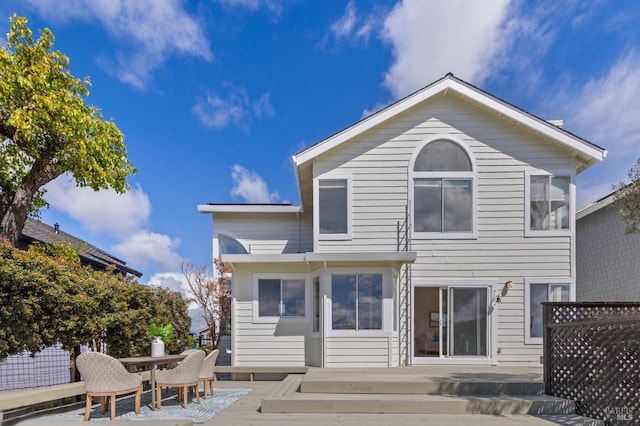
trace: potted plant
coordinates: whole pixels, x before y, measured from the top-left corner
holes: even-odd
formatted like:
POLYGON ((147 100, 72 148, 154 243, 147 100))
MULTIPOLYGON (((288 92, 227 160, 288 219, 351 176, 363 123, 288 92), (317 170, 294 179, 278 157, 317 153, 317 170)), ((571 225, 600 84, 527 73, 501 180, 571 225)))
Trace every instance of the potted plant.
POLYGON ((148 328, 149 333, 153 339, 151 345, 151 357, 161 357, 165 355, 165 344, 170 342, 173 337, 174 332, 173 328, 171 324, 158 325, 151 323, 148 328))

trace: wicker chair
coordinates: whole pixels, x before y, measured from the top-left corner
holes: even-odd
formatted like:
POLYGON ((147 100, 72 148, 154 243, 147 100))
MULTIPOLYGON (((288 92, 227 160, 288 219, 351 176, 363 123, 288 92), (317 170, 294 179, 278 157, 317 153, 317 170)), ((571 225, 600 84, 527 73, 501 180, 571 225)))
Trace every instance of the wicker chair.
POLYGON ((93 397, 96 396, 100 397, 101 412, 106 412, 106 397, 110 397, 111 403, 111 411, 110 415, 112 422, 115 418, 115 408, 116 396, 135 392, 135 413, 139 415, 140 409, 140 401, 142 389, 142 376, 138 374, 128 372, 121 362, 112 357, 102 353, 96 352, 87 352, 79 355, 76 360, 76 365, 84 380, 86 392, 86 409, 84 418, 85 422, 89 420, 93 397))
POLYGON ((204 351, 199 351, 190 354, 173 369, 165 370, 160 370, 156 372, 156 399, 157 409, 161 408, 161 401, 162 397, 161 392, 162 387, 175 387, 179 388, 178 394, 183 400, 184 407, 187 408, 188 397, 187 393, 189 388, 194 387, 198 403, 200 403, 198 388, 199 380, 199 374, 205 355, 204 351))
POLYGON ((215 349, 205 358, 200 370, 199 379, 203 381, 204 387, 204 400, 207 396, 207 387, 208 385, 212 396, 214 393, 213 385, 214 379, 214 370, 216 361, 219 353, 219 349, 215 349))

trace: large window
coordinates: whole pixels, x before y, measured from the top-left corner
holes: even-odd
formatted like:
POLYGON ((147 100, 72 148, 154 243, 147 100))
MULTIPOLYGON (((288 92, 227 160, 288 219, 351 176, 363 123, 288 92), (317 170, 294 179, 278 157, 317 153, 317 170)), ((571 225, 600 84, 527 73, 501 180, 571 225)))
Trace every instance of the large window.
POLYGON ((428 143, 423 147, 415 159, 413 166, 413 229, 415 236, 435 237, 470 236, 474 230, 474 193, 473 188, 474 182, 472 162, 464 149, 457 143, 449 140, 439 139, 428 143))
POLYGON ((333 179, 329 180, 318 180, 318 213, 319 235, 327 237, 344 235, 348 235, 349 231, 350 212, 349 191, 349 183, 347 179, 333 179))
POLYGON ((305 317, 305 279, 282 279, 266 278, 264 279, 258 279, 258 317, 305 317))
POLYGON ((332 275, 332 330, 382 330, 382 301, 383 283, 382 274, 350 274, 346 275, 332 275))
POLYGON ((543 323, 542 302, 553 301, 551 302, 568 301, 571 299, 571 284, 564 282, 542 282, 545 280, 533 281, 527 280, 525 290, 525 343, 542 343, 543 331, 544 324, 543 323))
POLYGON ((568 230, 570 227, 570 178, 565 176, 535 175, 531 174, 529 177, 529 231, 568 230))

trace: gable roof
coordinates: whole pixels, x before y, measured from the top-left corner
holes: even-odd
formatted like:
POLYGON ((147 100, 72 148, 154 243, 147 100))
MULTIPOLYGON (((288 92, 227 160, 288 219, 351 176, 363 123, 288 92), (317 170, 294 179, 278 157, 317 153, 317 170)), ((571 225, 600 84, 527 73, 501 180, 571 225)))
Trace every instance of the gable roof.
POLYGON ((571 149, 575 152, 578 160, 578 173, 595 163, 604 159, 607 154, 606 150, 578 136, 544 120, 482 90, 462 80, 449 73, 442 78, 375 113, 365 118, 345 129, 296 154, 292 157, 295 165, 299 167, 322 154, 418 104, 438 95, 453 92, 499 115, 509 118, 521 126, 539 134, 546 136, 571 149))
POLYGON ((56 243, 67 242, 78 251, 81 263, 90 265, 99 269, 104 269, 109 266, 113 265, 118 272, 125 274, 131 274, 141 278, 142 273, 126 266, 126 262, 98 248, 79 238, 60 230, 59 227, 53 227, 39 221, 29 218, 28 217, 19 240, 27 246, 36 241, 44 243, 56 243))

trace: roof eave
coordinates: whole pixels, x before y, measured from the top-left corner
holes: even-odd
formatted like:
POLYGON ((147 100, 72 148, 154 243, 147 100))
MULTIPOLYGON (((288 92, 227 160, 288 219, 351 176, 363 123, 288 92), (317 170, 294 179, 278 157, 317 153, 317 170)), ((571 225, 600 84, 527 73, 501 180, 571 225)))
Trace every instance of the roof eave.
POLYGON ((449 75, 379 111, 336 134, 308 148, 293 156, 294 164, 298 167, 349 139, 357 136, 400 113, 420 103, 441 93, 446 93, 451 90, 491 110, 495 113, 509 118, 534 132, 555 140, 569 147, 575 152, 587 157, 587 164, 590 165, 597 161, 601 161, 606 157, 607 151, 569 132, 514 106, 455 77, 449 75))

